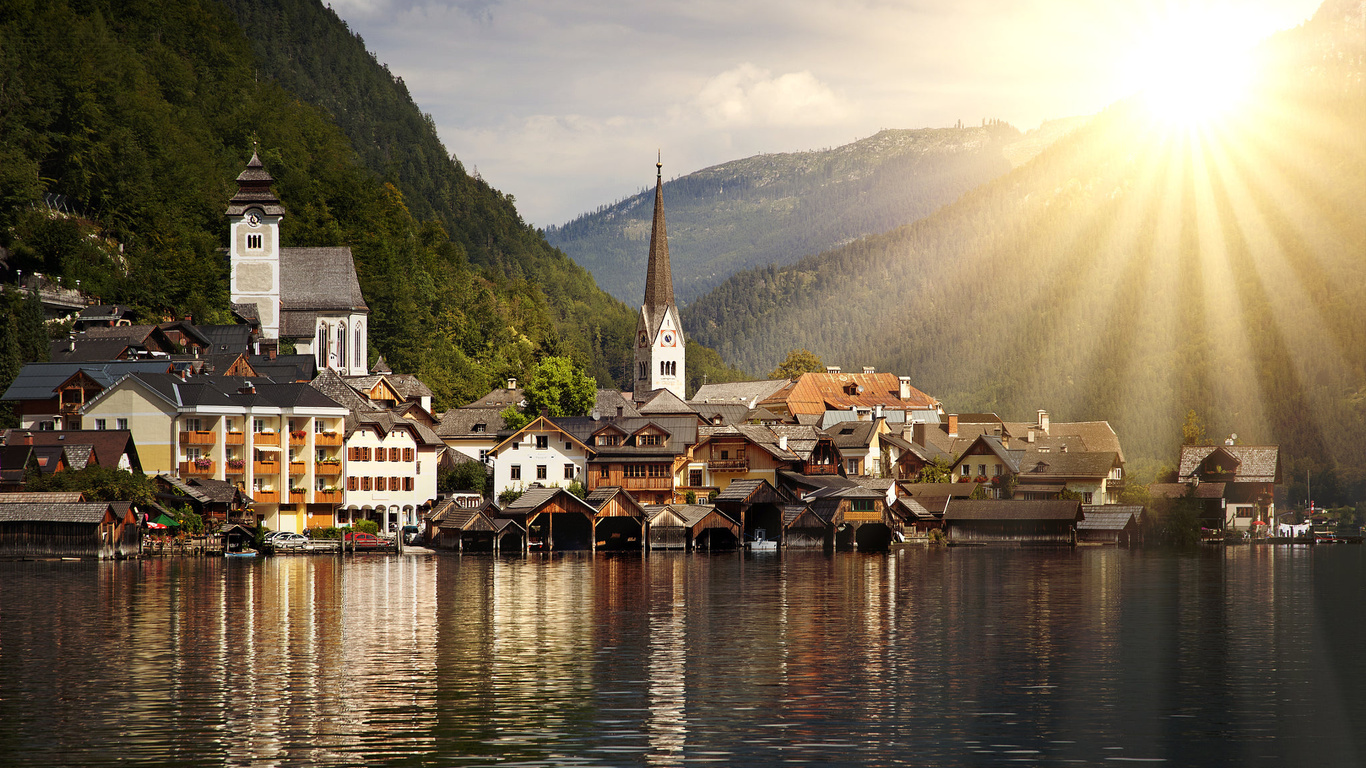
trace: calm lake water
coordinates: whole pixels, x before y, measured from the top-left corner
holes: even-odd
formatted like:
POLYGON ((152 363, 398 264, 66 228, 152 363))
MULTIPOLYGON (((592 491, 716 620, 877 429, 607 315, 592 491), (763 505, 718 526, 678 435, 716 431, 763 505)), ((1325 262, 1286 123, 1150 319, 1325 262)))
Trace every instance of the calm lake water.
POLYGON ((1354 766, 1366 761, 1366 624, 1363 620, 1366 546, 1240 547, 1202 553, 905 549, 886 554, 559 556, 552 559, 479 556, 293 556, 250 562, 215 559, 107 563, 0 563, 0 763, 11 765, 637 765, 736 764, 887 765, 1106 764, 1354 766))

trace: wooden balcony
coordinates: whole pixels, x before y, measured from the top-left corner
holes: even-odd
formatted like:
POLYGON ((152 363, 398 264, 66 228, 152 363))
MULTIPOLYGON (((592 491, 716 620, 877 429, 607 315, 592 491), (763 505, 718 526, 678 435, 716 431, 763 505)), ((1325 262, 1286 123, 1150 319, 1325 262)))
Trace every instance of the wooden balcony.
POLYGON ((291 461, 289 464, 289 474, 292 476, 301 476, 305 474, 306 470, 306 463, 301 461, 299 462, 291 461))
POLYGON ((224 442, 228 445, 243 445, 245 442, 243 432, 229 432, 224 435, 224 442))
POLYGON ((296 504, 306 503, 306 491, 300 491, 296 492, 295 490, 291 489, 288 496, 289 499, 289 503, 296 504))
POLYGON ((227 475, 240 475, 245 473, 245 461, 243 463, 235 467, 230 463, 225 463, 225 468, 224 470, 227 475))
POLYGON ((313 437, 315 446, 319 447, 338 446, 343 445, 344 439, 342 433, 332 432, 326 432, 322 433, 314 433, 313 437))
POLYGON ((212 475, 214 471, 214 463, 210 461, 206 466, 193 461, 183 461, 179 463, 179 468, 181 476, 188 475, 194 475, 199 476, 208 475, 212 475))
POLYGON ((341 490, 331 491, 319 490, 314 492, 314 499, 315 503, 321 503, 340 504, 343 500, 343 495, 341 490))
POLYGON ((256 503, 266 503, 275 504, 279 503, 279 492, 276 490, 253 490, 249 494, 256 503))
POLYGON ((747 457, 742 457, 731 459, 712 459, 707 462, 708 469, 713 472, 741 473, 745 473, 749 471, 749 467, 747 457))
POLYGON ((263 445, 276 446, 280 445, 280 437, 278 433, 265 433, 259 432, 253 434, 253 441, 255 445, 263 445))
POLYGON ((340 463, 331 463, 319 462, 314 465, 315 474, 321 476, 335 476, 340 474, 341 468, 340 463))
POLYGON ((258 475, 262 474, 273 475, 279 474, 280 466, 278 462, 256 461, 253 464, 253 472, 258 475))
MULTIPOLYGON (((622 477, 619 483, 612 484, 618 484, 627 490, 668 490, 672 488, 672 478, 667 477, 661 478, 628 478, 622 477)), ((608 483, 600 483, 600 485, 604 485, 608 483)))
POLYGON ((217 435, 212 431, 181 431, 179 434, 179 445, 211 445, 215 444, 217 435))

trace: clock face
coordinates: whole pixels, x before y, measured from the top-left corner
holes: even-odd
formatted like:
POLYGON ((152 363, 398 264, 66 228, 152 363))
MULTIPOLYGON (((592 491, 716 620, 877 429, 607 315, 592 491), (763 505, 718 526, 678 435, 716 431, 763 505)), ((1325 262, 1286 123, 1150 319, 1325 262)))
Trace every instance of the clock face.
POLYGON ((670 331, 665 331, 661 337, 663 346, 667 346, 671 347, 676 345, 676 336, 674 332, 670 331))
POLYGON ((255 227, 259 226, 261 221, 260 215, 256 212, 250 212, 247 217, 247 221, 250 226, 255 227))

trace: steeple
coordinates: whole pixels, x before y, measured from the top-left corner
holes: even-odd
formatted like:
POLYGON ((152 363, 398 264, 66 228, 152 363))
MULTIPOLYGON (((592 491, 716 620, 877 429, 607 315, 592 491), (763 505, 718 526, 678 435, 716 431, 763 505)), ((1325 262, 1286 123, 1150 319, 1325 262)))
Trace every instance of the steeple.
POLYGON ((657 157, 657 177, 654 214, 644 299, 638 320, 634 393, 638 400, 643 400, 648 393, 661 388, 668 389, 681 399, 685 398, 685 344, 673 290, 662 196, 662 161, 657 157))
POLYGON ((230 201, 226 212, 227 216, 240 216, 250 207, 259 207, 266 216, 284 216, 285 209, 271 188, 273 179, 260 160, 257 153, 253 151, 253 155, 246 167, 237 177, 238 191, 230 201))
POLYGON ((658 318, 658 312, 675 302, 670 266, 668 245, 662 196, 662 161, 657 159, 657 181, 644 303, 648 315, 654 320, 658 318))

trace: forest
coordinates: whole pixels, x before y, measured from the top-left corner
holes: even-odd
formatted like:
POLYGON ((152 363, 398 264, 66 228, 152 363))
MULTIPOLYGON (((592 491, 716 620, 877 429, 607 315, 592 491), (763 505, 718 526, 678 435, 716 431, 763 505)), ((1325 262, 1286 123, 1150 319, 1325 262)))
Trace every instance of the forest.
POLYGON ((508 375, 525 375, 543 356, 569 356, 604 385, 617 385, 628 377, 635 312, 597 288, 590 274, 553 248, 517 214, 514 201, 471 175, 444 148, 400 81, 373 57, 335 14, 315 0, 269 0, 265 2, 58 0, 0 4, 0 205, 0 254, 11 277, 19 269, 75 281, 101 301, 132 306, 146 322, 190 314, 202 322, 228 322, 225 207, 236 177, 257 146, 288 212, 282 230, 286 245, 350 245, 371 314, 372 354, 383 354, 394 369, 417 373, 434 389, 438 409, 468 402, 508 375))
POLYGON ((1235 432, 1244 443, 1278 442, 1286 459, 1286 480, 1329 469, 1359 497, 1366 491, 1366 448, 1358 438, 1366 424, 1366 274, 1366 141, 1366 56, 1359 24, 1346 23, 1353 5, 1333 0, 1303 27, 1280 34, 1263 45, 1267 76, 1249 105, 1218 123, 1180 129, 1153 121, 1136 102, 1120 102, 1009 174, 983 185, 920 221, 789 264, 745 270, 684 309, 684 324, 691 337, 747 370, 768 370, 794 348, 809 348, 828 363, 908 373, 916 385, 959 411, 993 411, 1020 420, 1045 407, 1058 420, 1108 419, 1121 436, 1130 462, 1174 462, 1184 413, 1195 409, 1219 440, 1235 432))
MULTIPOLYGON (((919 219, 978 185, 1010 170, 1006 150, 1020 140, 1020 132, 995 120, 981 127, 882 131, 875 135, 838 148, 806 152, 757 155, 697 171, 665 182, 664 191, 675 291, 684 304, 714 288, 736 271, 773 264, 786 265, 804 256, 919 219)), ((545 231, 547 239, 597 276, 603 288, 630 305, 642 297, 654 191, 647 166, 642 165, 642 180, 651 183, 638 194, 545 231)))

